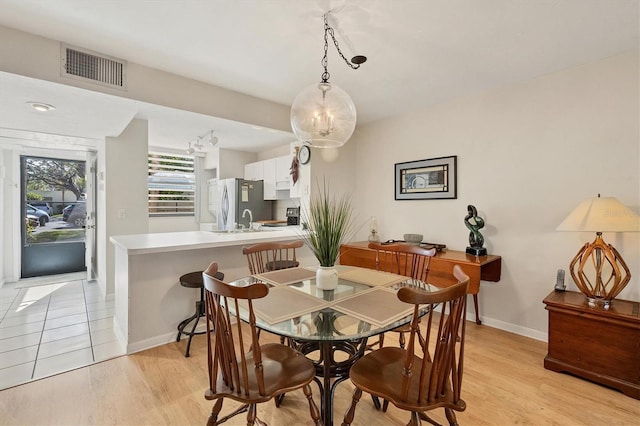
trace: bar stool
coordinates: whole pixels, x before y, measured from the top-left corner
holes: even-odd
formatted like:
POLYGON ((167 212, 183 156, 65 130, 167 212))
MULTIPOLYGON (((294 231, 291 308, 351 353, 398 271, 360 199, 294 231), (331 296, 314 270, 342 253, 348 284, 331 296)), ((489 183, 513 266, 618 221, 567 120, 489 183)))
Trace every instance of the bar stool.
MULTIPOLYGON (((196 301, 194 314, 181 322, 178 326, 178 333, 176 341, 179 343, 183 334, 189 336, 185 357, 189 357, 192 338, 195 335, 205 334, 205 331, 199 332, 195 331, 199 321, 199 318, 205 315, 204 288, 204 284, 202 275, 203 271, 197 271, 182 275, 179 279, 181 286, 188 288, 200 288, 200 300, 196 301), (191 331, 184 331, 184 329, 191 321, 194 321, 191 331)), ((223 280, 224 278, 224 274, 218 271, 214 276, 216 279, 223 280)))

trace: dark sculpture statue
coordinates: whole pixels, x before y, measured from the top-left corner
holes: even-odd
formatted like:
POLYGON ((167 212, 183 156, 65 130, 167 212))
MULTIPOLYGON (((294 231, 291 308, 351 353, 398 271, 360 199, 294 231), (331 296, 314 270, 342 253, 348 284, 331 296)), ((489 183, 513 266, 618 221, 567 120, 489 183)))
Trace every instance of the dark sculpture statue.
POLYGON ((475 255, 476 256, 483 256, 487 254, 487 250, 483 246, 484 242, 484 238, 478 230, 483 228, 485 224, 483 218, 477 216, 477 211, 476 207, 472 205, 468 205, 468 213, 464 220, 466 227, 470 230, 469 237, 469 247, 466 248, 466 253, 475 255))

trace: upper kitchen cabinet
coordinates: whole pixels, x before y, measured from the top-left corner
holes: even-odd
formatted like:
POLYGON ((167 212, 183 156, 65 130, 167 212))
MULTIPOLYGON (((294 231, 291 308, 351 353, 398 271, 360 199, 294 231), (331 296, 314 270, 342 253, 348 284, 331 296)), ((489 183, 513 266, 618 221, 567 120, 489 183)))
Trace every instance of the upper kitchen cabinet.
POLYGON ((262 161, 263 165, 264 192, 264 200, 277 200, 276 181, 276 162, 275 158, 262 161))
POLYGON ((258 162, 249 163, 244 166, 244 178, 248 180, 264 180, 264 164, 263 160, 258 162))
POLYGON ((290 156, 282 156, 276 158, 276 167, 275 171, 276 175, 276 185, 277 189, 285 189, 289 190, 291 186, 292 178, 291 180, 290 170, 292 159, 290 156))
POLYGON ((265 200, 269 200, 290 199, 290 179, 289 172, 290 160, 289 156, 283 156, 265 160, 263 169, 264 173, 264 190, 265 200))
POLYGON ((264 180, 264 200, 273 200, 286 199, 290 198, 291 182, 290 169, 292 158, 289 156, 281 156, 257 162, 246 164, 244 168, 244 178, 250 180, 264 180))

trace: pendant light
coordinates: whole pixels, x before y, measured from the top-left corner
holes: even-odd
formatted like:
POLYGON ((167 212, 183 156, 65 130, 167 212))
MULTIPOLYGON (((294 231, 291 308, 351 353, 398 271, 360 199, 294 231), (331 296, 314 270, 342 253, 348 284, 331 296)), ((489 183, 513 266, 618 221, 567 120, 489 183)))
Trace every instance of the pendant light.
POLYGON ((355 56, 349 61, 342 53, 332 27, 328 23, 328 13, 323 15, 324 21, 324 55, 322 61, 324 71, 321 76, 321 81, 306 88, 296 97, 292 105, 290 118, 293 132, 299 140, 318 148, 333 148, 342 146, 347 142, 353 133, 356 123, 356 109, 354 103, 346 92, 336 85, 329 82, 330 75, 327 68, 328 64, 328 35, 331 37, 340 56, 352 69, 357 69, 368 59, 364 56, 355 56))

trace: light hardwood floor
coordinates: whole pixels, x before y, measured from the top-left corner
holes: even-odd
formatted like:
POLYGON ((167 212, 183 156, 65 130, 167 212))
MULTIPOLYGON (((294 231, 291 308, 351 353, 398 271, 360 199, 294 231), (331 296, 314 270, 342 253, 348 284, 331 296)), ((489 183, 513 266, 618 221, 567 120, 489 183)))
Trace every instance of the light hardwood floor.
MULTIPOLYGON (((132 355, 118 358, 12 388, 0 392, 0 425, 205 425, 212 403, 202 397, 207 386, 205 336, 199 336, 192 342, 190 359, 183 356, 186 341, 169 344, 132 355)), ((460 425, 640 425, 640 402, 614 390, 574 377, 545 370, 542 362, 546 352, 546 343, 468 322, 464 380, 462 394, 467 404, 467 411, 457 414, 460 425)), ((270 402, 259 406, 258 417, 273 426, 311 424, 306 401, 301 391, 287 394, 279 409, 270 402)), ((363 396, 357 408, 354 425, 406 425, 409 416, 391 405, 387 414, 375 411, 370 398, 363 396)), ((339 385, 336 394, 335 425, 341 424, 343 413, 351 402, 352 385, 347 381, 339 385)), ((225 424, 232 425, 246 425, 246 416, 240 415, 225 424)), ((431 413, 438 422, 446 423, 442 409, 431 413)), ((222 415, 229 412, 234 402, 225 402, 222 415)), ((384 344, 397 344, 391 332, 384 344)), ((314 397, 319 405, 318 389, 313 385, 314 397)), ((268 341, 274 336, 264 335, 261 339, 268 341)))

